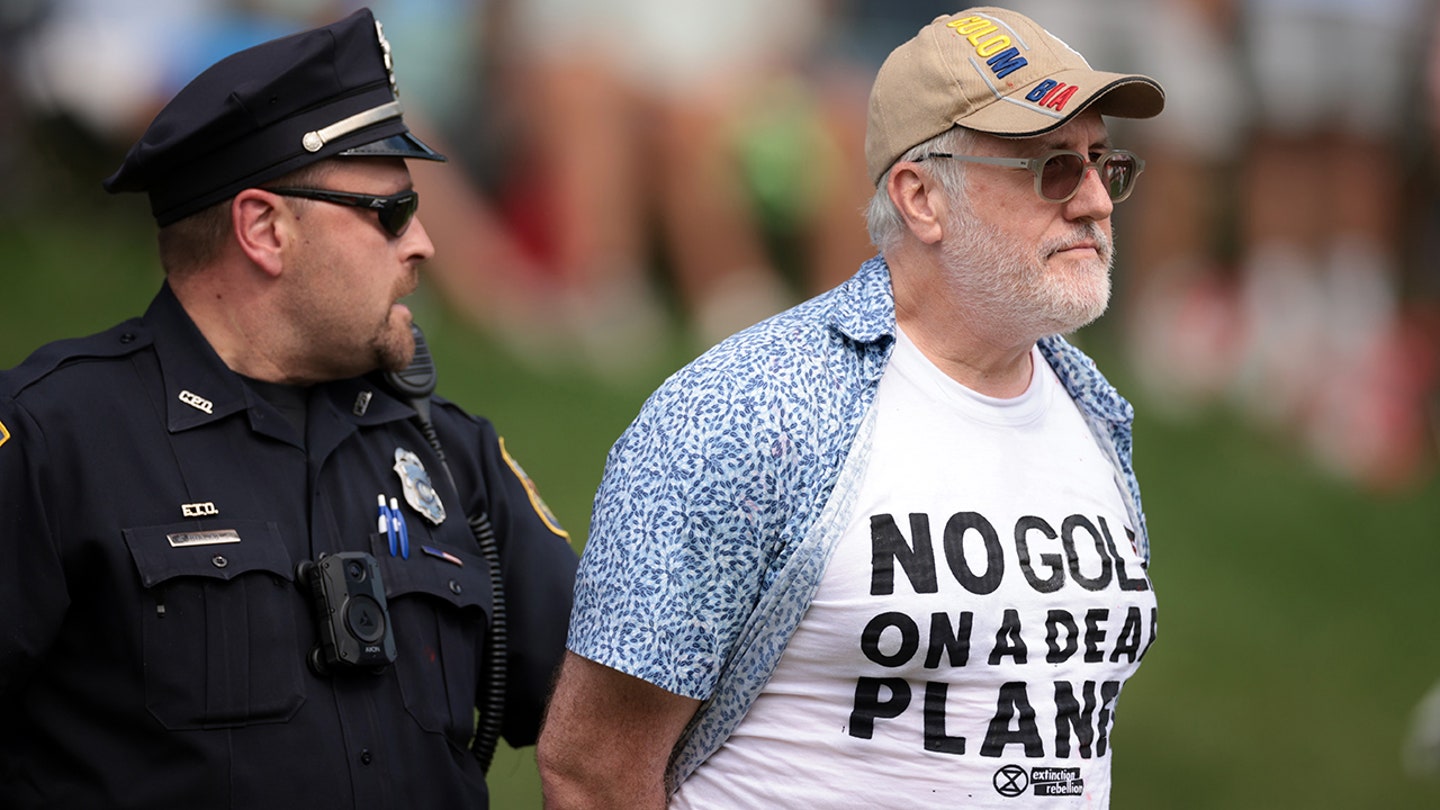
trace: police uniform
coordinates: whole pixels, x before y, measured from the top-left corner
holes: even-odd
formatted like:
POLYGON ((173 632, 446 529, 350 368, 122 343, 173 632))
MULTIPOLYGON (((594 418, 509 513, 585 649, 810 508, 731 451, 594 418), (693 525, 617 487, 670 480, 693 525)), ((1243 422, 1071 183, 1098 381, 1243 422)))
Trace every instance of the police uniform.
MULTIPOLYGON (((6 618, 0 644, 0 806, 11 808, 471 808, 487 806, 484 767, 469 749, 487 690, 492 621, 501 608, 478 535, 493 530, 507 633, 503 734, 513 745, 533 744, 553 671, 562 655, 576 559, 567 539, 489 422, 436 397, 426 397, 436 450, 408 400, 390 391, 380 374, 299 388, 304 418, 294 420, 221 361, 166 284, 144 315, 100 334, 46 345, 0 379, 0 607, 6 618), (317 563, 344 558, 366 561, 370 593, 328 602, 315 587, 317 563), (325 651, 328 627, 377 653, 355 667, 325 651)), ((226 70, 251 71, 251 89, 235 93, 240 104, 271 93, 264 79, 296 66, 319 68, 287 79, 300 115, 313 113, 315 97, 345 96, 337 122, 390 102, 392 87, 367 100, 376 72, 389 85, 384 52, 368 10, 337 24, 254 48, 226 70)), ((152 140, 139 143, 117 177, 150 193, 157 219, 178 218, 293 162, 273 159, 258 169, 229 143, 239 173, 191 186, 161 182, 176 161, 152 140)), ((395 113, 330 141, 311 160, 357 149, 426 150, 395 113)), ((188 109, 191 133, 216 113, 188 109)), ((171 144, 186 143, 162 111, 171 144)), ((324 129, 307 119, 298 131, 324 129)))

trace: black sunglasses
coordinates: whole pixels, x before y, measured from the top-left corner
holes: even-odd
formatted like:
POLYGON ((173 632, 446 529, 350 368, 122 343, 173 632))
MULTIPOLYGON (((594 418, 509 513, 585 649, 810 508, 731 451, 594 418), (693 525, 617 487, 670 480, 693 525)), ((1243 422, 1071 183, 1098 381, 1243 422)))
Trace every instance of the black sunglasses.
POLYGON ((369 209, 377 212, 380 224, 384 231, 393 237, 399 237, 406 231, 418 208, 418 192, 409 190, 386 196, 376 196, 323 189, 299 188, 268 188, 264 190, 283 196, 310 199, 341 205, 369 209))

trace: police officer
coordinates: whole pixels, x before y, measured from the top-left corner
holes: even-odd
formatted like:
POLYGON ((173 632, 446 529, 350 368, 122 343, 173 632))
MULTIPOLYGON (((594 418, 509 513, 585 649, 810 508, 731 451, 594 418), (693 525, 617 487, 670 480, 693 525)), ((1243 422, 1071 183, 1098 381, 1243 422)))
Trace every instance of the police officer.
POLYGON ((497 732, 515 746, 533 743, 553 669, 562 652, 576 560, 567 539, 490 423, 430 394, 427 365, 398 376, 417 352, 410 313, 402 303, 433 248, 420 219, 405 159, 444 160, 407 130, 397 99, 389 47, 369 10, 337 23, 256 46, 220 61, 178 93, 104 184, 110 192, 145 191, 158 224, 166 280, 146 314, 98 335, 46 345, 0 379, 0 803, 6 808, 390 808, 486 807, 485 767, 497 732))

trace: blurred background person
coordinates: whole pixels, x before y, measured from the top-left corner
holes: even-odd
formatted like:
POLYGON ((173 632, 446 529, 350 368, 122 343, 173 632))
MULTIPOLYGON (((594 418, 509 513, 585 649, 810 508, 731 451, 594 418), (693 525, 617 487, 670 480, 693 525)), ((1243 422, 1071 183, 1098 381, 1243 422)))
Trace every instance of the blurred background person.
POLYGON ((305 22, 219 0, 19 0, 5 3, 0 15, 24 22, 4 56, 19 115, 6 118, 25 122, 12 131, 16 151, 27 156, 18 170, 24 175, 36 170, 35 157, 48 158, 49 176, 34 179, 32 188, 48 195, 58 210, 75 212, 94 201, 94 178, 107 174, 166 101, 196 74, 223 55, 306 26, 305 22))
POLYGON ((1237 396, 1241 408, 1261 430, 1284 429, 1327 469, 1363 484, 1383 487, 1410 481, 1428 451, 1423 397, 1429 375, 1424 358, 1409 350, 1401 314, 1402 224, 1406 219, 1402 127, 1416 95, 1429 12, 1424 0, 1239 0, 1239 40, 1252 96, 1250 132, 1237 186, 1241 196, 1240 315, 1237 396))
POLYGON ((800 59, 800 72, 783 85, 783 92, 772 94, 767 116, 758 117, 758 122, 780 122, 783 126, 755 127, 753 159, 747 163, 756 197, 773 225, 789 238, 792 285, 805 298, 825 291, 849 278, 848 270, 878 252, 859 224, 875 187, 858 167, 864 159, 864 128, 870 88, 875 75, 890 50, 934 18, 955 11, 953 4, 931 0, 824 0, 823 18, 811 52, 800 59))
POLYGON ((817 24, 817 4, 804 0, 779 4, 750 0, 719 4, 678 0, 631 0, 602 4, 555 0, 514 3, 509 16, 517 67, 506 86, 519 100, 518 138, 501 193, 524 239, 536 250, 554 283, 559 326, 569 330, 589 361, 616 369, 647 362, 667 332, 665 304, 655 281, 662 281, 682 317, 704 344, 790 304, 774 268, 739 169, 734 144, 737 123, 759 87, 804 49, 817 24))
MULTIPOLYGON (((319 0, 16 0, 6 3, 5 17, 20 16, 27 22, 9 54, 18 93, 34 119, 63 146, 85 144, 100 166, 109 167, 141 132, 169 98, 206 67, 227 54, 303 28, 361 6, 319 0)), ((88 153, 78 149, 66 154, 72 159, 84 159, 88 153)), ((87 179, 93 174, 77 168, 87 179)))

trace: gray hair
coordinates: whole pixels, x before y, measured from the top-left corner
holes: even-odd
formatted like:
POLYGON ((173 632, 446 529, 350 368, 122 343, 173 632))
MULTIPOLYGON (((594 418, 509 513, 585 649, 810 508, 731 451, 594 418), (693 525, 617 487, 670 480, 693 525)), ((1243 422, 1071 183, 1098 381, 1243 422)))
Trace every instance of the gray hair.
MULTIPOLYGON (((903 217, 887 193, 886 184, 893 166, 884 173, 866 211, 867 228, 873 245, 883 254, 897 247, 906 229, 903 217)), ((966 154, 977 140, 975 131, 956 126, 913 147, 901 155, 897 162, 917 160, 932 152, 959 154, 966 154)), ((951 199, 956 199, 964 192, 965 163, 943 159, 924 162, 930 174, 951 199)))

